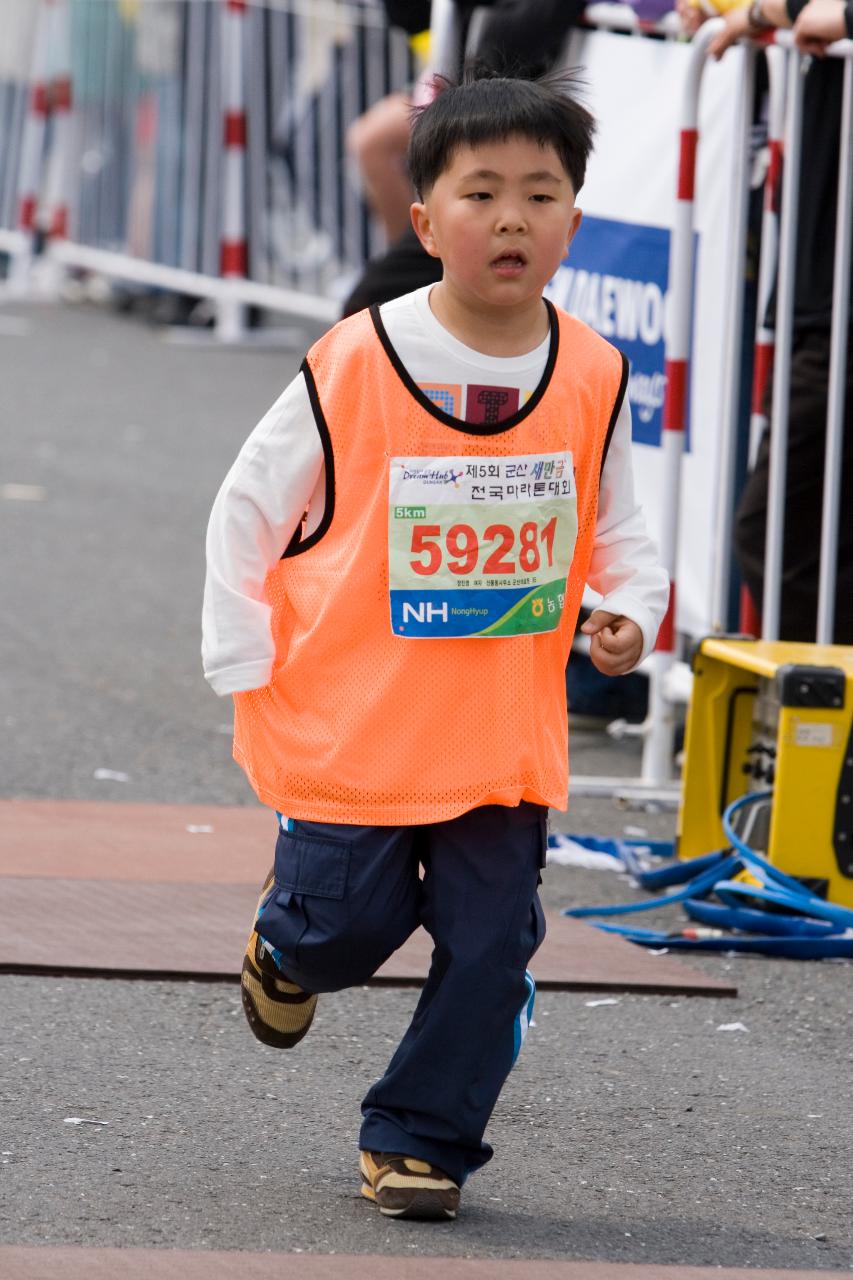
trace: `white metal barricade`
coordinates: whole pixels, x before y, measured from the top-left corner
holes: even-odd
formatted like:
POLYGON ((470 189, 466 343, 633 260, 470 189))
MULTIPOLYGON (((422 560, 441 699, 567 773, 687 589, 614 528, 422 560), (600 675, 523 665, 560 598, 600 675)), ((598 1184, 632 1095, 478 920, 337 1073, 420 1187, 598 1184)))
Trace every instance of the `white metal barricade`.
POLYGON ((4 0, 0 34, 0 249, 12 256, 11 283, 26 287, 35 255, 63 266, 215 300, 224 337, 239 334, 242 309, 251 304, 326 322, 336 319, 343 292, 383 241, 343 163, 345 130, 367 107, 389 92, 407 89, 416 71, 405 34, 388 29, 379 0, 30 0, 4 0))

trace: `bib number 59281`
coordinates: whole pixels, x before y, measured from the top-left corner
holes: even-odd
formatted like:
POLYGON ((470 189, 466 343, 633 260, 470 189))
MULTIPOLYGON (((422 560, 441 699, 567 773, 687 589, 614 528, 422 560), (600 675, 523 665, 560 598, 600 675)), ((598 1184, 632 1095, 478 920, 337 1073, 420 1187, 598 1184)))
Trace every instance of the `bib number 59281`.
POLYGON ((516 530, 508 524, 494 523, 486 527, 481 541, 473 526, 463 523, 452 524, 445 532, 439 524, 413 525, 411 537, 411 554, 423 558, 410 560, 411 569, 420 576, 428 577, 437 573, 444 563, 450 572, 459 576, 469 575, 477 571, 488 577, 512 576, 519 572, 534 573, 541 567, 543 550, 547 566, 552 567, 557 519, 554 515, 541 527, 536 521, 527 521, 516 530))

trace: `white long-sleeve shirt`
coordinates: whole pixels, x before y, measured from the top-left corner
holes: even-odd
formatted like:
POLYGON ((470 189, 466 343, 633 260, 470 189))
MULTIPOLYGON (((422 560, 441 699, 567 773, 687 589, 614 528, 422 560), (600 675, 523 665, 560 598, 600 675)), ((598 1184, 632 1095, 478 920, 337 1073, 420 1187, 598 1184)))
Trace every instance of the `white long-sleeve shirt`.
MULTIPOLYGON (((214 502, 207 533, 207 573, 204 593, 202 654, 205 677, 220 696, 265 686, 270 682, 274 658, 270 605, 263 590, 267 572, 277 563, 307 511, 306 535, 319 526, 325 504, 325 467, 323 450, 304 378, 300 372, 249 435, 214 502)), ((423 392, 453 416, 476 422, 493 409, 495 399, 505 399, 503 417, 525 402, 543 376, 549 353, 549 338, 531 352, 508 358, 486 356, 462 344, 440 325, 429 308, 430 285, 380 308, 385 330, 404 367, 423 392)), ((643 658, 651 650, 667 605, 669 586, 634 495, 631 461, 631 417, 626 396, 615 424, 601 478, 595 539, 588 576, 589 586, 602 595, 601 608, 633 620, 644 634, 643 658)))

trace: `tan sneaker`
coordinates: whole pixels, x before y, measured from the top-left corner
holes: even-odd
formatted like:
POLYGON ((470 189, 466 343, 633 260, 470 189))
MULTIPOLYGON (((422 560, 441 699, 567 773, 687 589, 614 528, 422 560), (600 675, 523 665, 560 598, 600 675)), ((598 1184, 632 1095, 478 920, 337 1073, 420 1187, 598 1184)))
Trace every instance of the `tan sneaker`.
POLYGON ((460 1187, 439 1168, 427 1162, 406 1155, 361 1151, 360 1156, 360 1168, 362 1179, 361 1194, 375 1203, 383 1215, 401 1218, 436 1219, 456 1219, 460 1198, 460 1187))
MULTIPOLYGON (((258 1040, 273 1047, 291 1048, 304 1037, 312 1024, 318 995, 306 991, 288 979, 278 966, 269 946, 253 928, 248 941, 241 974, 241 992, 243 1008, 251 1030, 258 1040)), ((256 925, 261 906, 274 885, 274 874, 271 870, 262 888, 255 920, 256 925)))

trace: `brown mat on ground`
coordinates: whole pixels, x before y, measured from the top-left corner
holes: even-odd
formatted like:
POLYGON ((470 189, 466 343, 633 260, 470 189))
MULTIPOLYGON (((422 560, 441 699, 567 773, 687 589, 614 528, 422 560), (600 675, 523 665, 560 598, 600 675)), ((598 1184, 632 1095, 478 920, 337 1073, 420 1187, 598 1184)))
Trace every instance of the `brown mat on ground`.
MULTIPOLYGON (((14 801, 0 803, 0 970, 225 979, 237 977, 260 883, 271 861, 270 816, 266 810, 14 801), (187 827, 214 827, 213 833, 191 834, 187 827)), ((709 978, 670 956, 656 956, 581 922, 550 913, 547 937, 533 965, 539 987, 591 991, 737 995, 733 985, 709 978)), ((390 984, 420 984, 426 976, 432 944, 421 930, 383 966, 372 981, 390 984)))
MULTIPOLYGON (((237 976, 258 889, 245 885, 165 884, 124 881, 3 877, 0 898, 0 970, 21 972, 48 971, 226 979, 237 976)), ((538 986, 582 990, 734 995, 737 989, 695 972, 670 957, 650 956, 640 949, 582 923, 557 915, 548 915, 548 935, 533 964, 538 986)), ((431 941, 421 929, 379 971, 373 982, 419 984, 425 979, 431 951, 431 941)))
POLYGON ((260 885, 272 863, 276 834, 276 816, 268 807, 230 807, 54 801, 0 800, 0 876, 49 877, 195 883, 260 885))
POLYGON ((433 1280, 439 1274, 443 1280, 713 1280, 830 1280, 850 1274, 838 1271, 803 1271, 620 1264, 604 1262, 441 1258, 437 1257, 289 1254, 129 1249, 46 1248, 0 1247, 0 1275, 23 1280, 112 1280, 220 1280, 271 1280, 339 1280, 343 1276, 351 1280, 433 1280))

